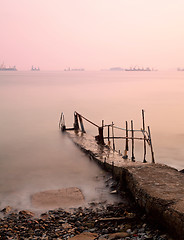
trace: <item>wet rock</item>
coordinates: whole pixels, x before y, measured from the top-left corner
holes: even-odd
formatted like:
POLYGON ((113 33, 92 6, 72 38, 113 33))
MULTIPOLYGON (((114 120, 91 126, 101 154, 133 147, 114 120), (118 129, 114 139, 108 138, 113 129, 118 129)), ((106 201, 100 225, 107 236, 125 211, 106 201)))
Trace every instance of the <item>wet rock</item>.
POLYGON ((31 217, 30 218, 35 216, 36 215, 32 212, 27 210, 23 210, 19 212, 19 215, 23 215, 27 217, 31 217))
POLYGON ((102 229, 102 234, 108 234, 108 229, 102 229))
POLYGON ((71 227, 71 225, 67 223, 63 223, 65 224, 62 224, 62 228, 66 229, 70 229, 71 227))
POLYGON ((94 223, 90 222, 88 222, 84 224, 87 228, 94 228, 94 223))
POLYGON ((10 212, 12 209, 12 207, 8 206, 7 206, 1 210, 1 212, 5 213, 5 214, 10 212))
POLYGON ((45 220, 49 218, 49 215, 47 213, 43 213, 42 215, 41 213, 41 219, 44 219, 45 220))
POLYGON ((37 193, 33 195, 32 194, 31 201, 33 206, 39 208, 47 207, 56 208, 63 207, 76 206, 82 204, 84 201, 84 197, 80 189, 75 187, 71 187, 69 188, 54 190, 50 190, 42 192, 37 193))
POLYGON ((76 235, 75 237, 69 238, 72 240, 95 240, 98 235, 99 234, 86 232, 84 233, 80 233, 82 234, 76 235))
POLYGON ((114 190, 109 193, 111 194, 117 194, 118 193, 117 190, 114 190))
POLYGON ((109 240, 117 239, 122 238, 128 237, 131 235, 129 233, 125 232, 119 232, 117 233, 109 234, 109 240))
POLYGON ((58 209, 49 211, 40 215, 40 218, 25 217, 26 215, 31 216, 29 212, 25 211, 21 211, 18 213, 11 213, 7 216, 5 214, 3 219, 0 219, 0 235, 2 239, 35 239, 39 240, 43 239, 47 240, 56 239, 61 239, 65 240, 69 239, 80 240, 84 239, 88 240, 94 239, 99 240, 124 238, 127 239, 167 240, 165 233, 161 233, 156 229, 150 227, 148 223, 142 220, 142 214, 136 211, 130 206, 125 208, 125 204, 111 204, 102 207, 100 203, 94 207, 84 208, 85 209, 79 208, 72 209, 72 212, 67 212, 62 209, 58 209))

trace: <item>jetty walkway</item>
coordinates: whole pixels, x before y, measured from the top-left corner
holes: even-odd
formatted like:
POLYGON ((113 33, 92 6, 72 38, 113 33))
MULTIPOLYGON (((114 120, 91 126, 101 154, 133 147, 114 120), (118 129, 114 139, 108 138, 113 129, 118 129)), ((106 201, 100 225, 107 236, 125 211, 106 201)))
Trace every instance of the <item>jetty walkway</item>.
POLYGON ((121 183, 126 185, 127 188, 131 193, 135 200, 141 208, 145 209, 146 213, 156 221, 162 225, 172 234, 178 237, 177 239, 184 239, 184 174, 171 167, 161 164, 149 163, 133 162, 128 159, 123 159, 119 153, 104 145, 99 145, 92 136, 81 132, 76 133, 73 131, 65 132, 79 148, 104 167, 109 171, 112 171, 114 177, 118 178, 121 183))
POLYGON ((166 165, 155 163, 154 153, 151 136, 150 128, 148 125, 148 131, 146 131, 145 119, 144 114, 144 110, 142 110, 142 128, 139 130, 134 129, 133 125, 133 121, 131 121, 131 129, 128 128, 128 123, 126 120, 126 127, 122 128, 116 127, 112 121, 112 124, 105 125, 103 120, 101 126, 98 125, 76 112, 74 112, 74 128, 67 128, 65 124, 65 119, 63 113, 61 115, 59 126, 64 134, 67 134, 74 143, 92 159, 104 167, 107 171, 111 171, 114 178, 118 179, 119 183, 123 186, 124 185, 131 194, 138 205, 146 211, 147 215, 155 221, 164 227, 179 240, 184 240, 184 174, 173 168, 166 165), (143 141, 143 162, 135 161, 134 146, 134 140, 143 141), (83 119, 98 129, 98 135, 94 137, 87 134, 84 128, 83 119), (115 149, 115 140, 119 139, 123 139, 125 142, 125 150, 123 154, 115 149), (150 147, 151 153, 151 164, 146 161, 147 145, 150 147), (117 129, 125 132, 125 136, 119 135, 115 137, 115 129, 117 129), (129 140, 131 143, 131 160, 128 158, 129 144, 129 140), (108 132, 107 137, 104 136, 104 129, 107 128, 108 132), (142 133, 141 137, 135 136, 135 133, 142 133), (112 148, 110 144, 110 139, 112 142, 112 148))

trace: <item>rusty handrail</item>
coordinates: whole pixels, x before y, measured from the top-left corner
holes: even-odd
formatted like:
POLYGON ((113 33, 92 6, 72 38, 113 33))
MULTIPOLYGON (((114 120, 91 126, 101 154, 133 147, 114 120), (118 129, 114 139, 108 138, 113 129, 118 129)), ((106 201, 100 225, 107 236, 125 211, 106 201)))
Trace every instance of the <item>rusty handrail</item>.
POLYGON ((147 162, 146 159, 146 151, 147 153, 146 146, 146 141, 151 149, 152 161, 152 163, 155 163, 154 155, 151 136, 150 129, 148 125, 148 132, 145 128, 144 111, 143 109, 142 112, 142 117, 143 123, 142 128, 138 130, 134 129, 133 128, 133 120, 131 120, 131 129, 128 129, 128 123, 126 120, 126 128, 122 128, 115 126, 113 122, 110 124, 104 124, 104 120, 102 120, 102 125, 100 126, 85 117, 76 111, 74 111, 74 127, 72 128, 66 128, 65 123, 64 115, 62 112, 61 115, 59 125, 62 131, 73 130, 78 131, 79 129, 79 122, 82 133, 86 133, 85 129, 84 128, 83 119, 88 122, 94 126, 98 128, 98 135, 94 137, 98 143, 102 145, 106 145, 107 144, 103 141, 108 139, 108 145, 110 148, 110 139, 112 139, 113 147, 113 151, 117 151, 115 149, 115 139, 125 139, 125 148, 123 158, 127 159, 128 157, 129 145, 128 143, 130 139, 132 143, 132 149, 131 147, 132 155, 131 159, 134 163, 135 159, 134 152, 134 140, 140 140, 144 141, 144 154, 143 163, 147 162), (114 136, 114 129, 122 130, 126 132, 126 136, 114 136), (108 126, 108 137, 104 136, 104 128, 108 126), (135 137, 134 134, 136 132, 140 132, 144 136, 140 137, 135 137), (112 129, 112 136, 110 136, 110 126, 112 129), (130 137, 129 135, 129 131, 131 135, 130 137))
POLYGON ((101 126, 99 126, 93 122, 83 116, 77 112, 75 110, 74 114, 75 113, 79 116, 81 117, 88 122, 95 126, 99 128, 101 126))

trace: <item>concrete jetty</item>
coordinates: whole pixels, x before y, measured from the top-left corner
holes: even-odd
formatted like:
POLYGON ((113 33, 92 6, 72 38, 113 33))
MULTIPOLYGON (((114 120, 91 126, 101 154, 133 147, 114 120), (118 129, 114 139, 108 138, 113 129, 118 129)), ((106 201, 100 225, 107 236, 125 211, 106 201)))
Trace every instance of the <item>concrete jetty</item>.
POLYGON ((141 208, 145 209, 146 213, 154 220, 166 228, 171 234, 175 236, 175 239, 182 240, 184 239, 184 174, 168 166, 160 164, 149 163, 133 162, 128 159, 123 159, 119 153, 104 145, 98 145, 93 136, 80 132, 71 131, 69 132, 64 132, 64 134, 68 135, 79 148, 100 164, 104 166, 108 171, 112 171, 113 175, 123 184, 125 184, 127 188, 131 193, 135 200, 141 208))

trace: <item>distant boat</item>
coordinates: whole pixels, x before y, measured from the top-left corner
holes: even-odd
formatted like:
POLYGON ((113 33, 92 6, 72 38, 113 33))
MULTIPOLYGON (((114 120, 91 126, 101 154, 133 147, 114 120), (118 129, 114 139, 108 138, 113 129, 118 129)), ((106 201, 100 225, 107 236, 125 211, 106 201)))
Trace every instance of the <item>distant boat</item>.
POLYGON ((184 68, 180 69, 182 68, 177 68, 177 71, 184 71, 184 68))
POLYGON ((108 70, 112 71, 123 71, 124 69, 120 67, 113 67, 108 70))
POLYGON ((152 71, 149 67, 145 68, 134 68, 136 67, 132 68, 125 69, 125 71, 152 71))
POLYGON ((6 67, 4 64, 4 63, 0 65, 0 71, 17 71, 16 66, 10 67, 6 67))
POLYGON ((32 65, 31 71, 40 71, 40 68, 38 66, 37 68, 33 66, 32 65))
POLYGON ((85 69, 83 68, 69 68, 71 67, 64 69, 64 71, 85 71, 85 69))

